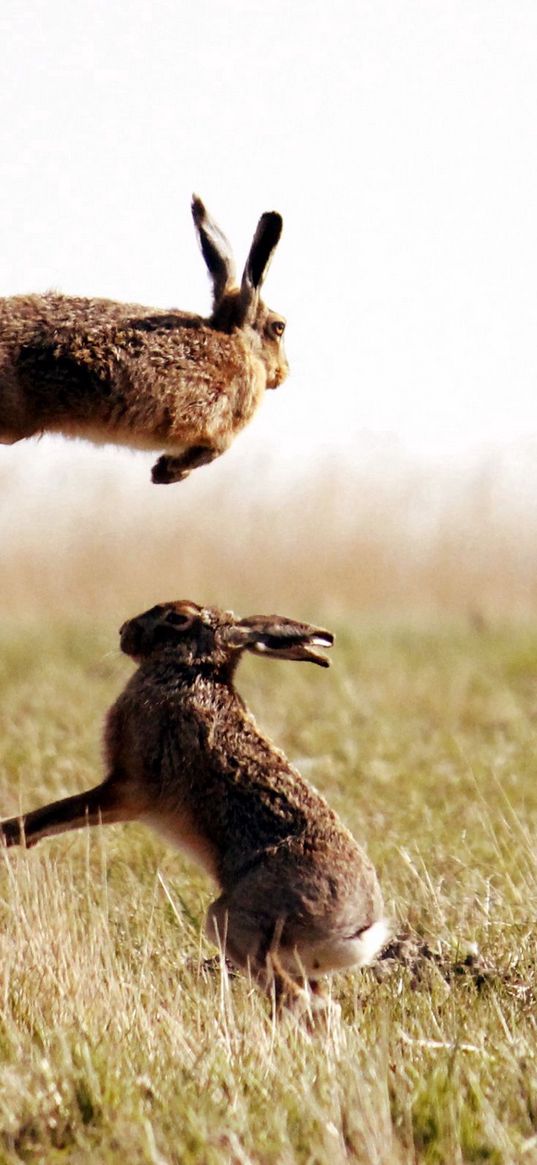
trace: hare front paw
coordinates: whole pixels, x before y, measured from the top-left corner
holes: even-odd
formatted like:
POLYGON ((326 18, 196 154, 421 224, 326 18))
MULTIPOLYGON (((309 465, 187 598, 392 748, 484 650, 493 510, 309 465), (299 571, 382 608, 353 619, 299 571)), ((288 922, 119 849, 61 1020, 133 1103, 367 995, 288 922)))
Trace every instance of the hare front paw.
POLYGON ((169 484, 181 481, 188 477, 191 471, 190 469, 179 470, 177 467, 177 459, 171 458, 164 455, 160 457, 152 468, 151 475, 152 482, 156 484, 169 484))
POLYGON ((215 447, 203 445, 195 445, 188 448, 179 456, 164 455, 160 457, 153 467, 152 472, 153 483, 164 484, 181 481, 188 477, 193 469, 209 463, 217 457, 221 451, 215 447))

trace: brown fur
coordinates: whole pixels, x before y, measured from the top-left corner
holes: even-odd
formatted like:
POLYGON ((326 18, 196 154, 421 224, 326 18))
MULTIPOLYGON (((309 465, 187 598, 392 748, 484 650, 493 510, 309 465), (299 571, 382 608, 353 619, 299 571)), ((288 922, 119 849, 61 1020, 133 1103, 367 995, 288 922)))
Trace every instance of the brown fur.
POLYGON ((286 378, 287 367, 282 338, 285 322, 265 307, 258 294, 281 231, 281 217, 273 212, 261 216, 239 288, 235 285, 235 273, 229 245, 199 199, 193 198, 194 222, 213 283, 213 312, 209 318, 100 299, 75 298, 54 293, 0 299, 0 443, 12 443, 44 431, 166 452, 153 467, 153 481, 163 483, 182 480, 196 467, 219 456, 256 411, 266 388, 275 388, 286 378))
POLYGON ((121 648, 140 664, 107 717, 105 732, 106 780, 97 788, 1 823, 0 833, 6 845, 33 845, 43 837, 88 824, 139 819, 157 828, 201 863, 219 884, 221 895, 209 910, 207 931, 237 965, 246 968, 290 1002, 305 997, 300 980, 313 984, 324 972, 369 961, 387 938, 380 888, 371 863, 322 797, 259 730, 232 683, 241 651, 328 664, 318 647, 328 647, 334 638, 326 631, 275 616, 239 620, 233 614, 185 602, 158 605, 121 628, 121 648))

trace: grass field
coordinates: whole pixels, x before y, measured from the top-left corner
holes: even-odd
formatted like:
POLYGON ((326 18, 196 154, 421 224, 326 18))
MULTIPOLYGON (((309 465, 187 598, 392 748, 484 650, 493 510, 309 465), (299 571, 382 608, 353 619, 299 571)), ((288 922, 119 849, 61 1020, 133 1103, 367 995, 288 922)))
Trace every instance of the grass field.
MULTIPOLYGON (((377 968, 333 979, 331 992, 342 1007, 313 1033, 289 1020, 274 1024, 268 1001, 245 981, 203 964, 212 953, 202 936, 202 919, 212 891, 204 876, 140 825, 83 831, 43 843, 32 851, 0 854, 0 1162, 107 1163, 166 1165, 307 1165, 490 1162, 537 1162, 536 915, 537 756, 537 626, 481 628, 461 624, 429 627, 365 621, 340 626, 331 672, 262 660, 245 661, 238 683, 261 722, 333 804, 375 859, 396 931, 411 938, 377 968)), ((116 633, 107 625, 57 623, 47 628, 12 622, 0 631, 0 812, 4 816, 94 783, 100 766, 100 722, 132 667, 116 650, 116 633)))

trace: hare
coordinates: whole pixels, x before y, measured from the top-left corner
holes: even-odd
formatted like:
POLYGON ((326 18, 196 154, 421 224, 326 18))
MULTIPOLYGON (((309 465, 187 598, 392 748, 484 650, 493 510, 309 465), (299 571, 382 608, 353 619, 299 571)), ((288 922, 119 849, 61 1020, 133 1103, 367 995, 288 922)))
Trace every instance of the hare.
POLYGON ((102 299, 69 297, 54 292, 0 299, 0 443, 9 444, 45 431, 152 450, 166 449, 153 466, 152 479, 156 484, 183 481, 194 468, 212 461, 227 449, 237 432, 252 418, 266 388, 277 388, 289 372, 282 341, 286 321, 268 309, 260 299, 260 290, 283 226, 280 214, 268 211, 260 218, 245 266, 240 287, 236 286, 234 263, 229 244, 197 196, 192 197, 192 213, 202 252, 213 284, 213 312, 207 319, 175 310, 165 311, 102 299))
POLYGON ((220 894, 207 913, 206 932, 235 965, 250 972, 267 990, 274 991, 281 1005, 323 1007, 325 1002, 316 980, 325 973, 371 962, 389 938, 380 888, 371 862, 325 801, 260 730, 234 687, 234 674, 242 652, 329 666, 321 650, 334 643, 330 632, 275 615, 244 618, 188 601, 162 603, 121 626, 120 647, 140 665, 105 718, 106 778, 101 785, 0 823, 0 842, 32 846, 43 838, 85 825, 142 820, 157 829, 197 860, 218 883, 220 894))

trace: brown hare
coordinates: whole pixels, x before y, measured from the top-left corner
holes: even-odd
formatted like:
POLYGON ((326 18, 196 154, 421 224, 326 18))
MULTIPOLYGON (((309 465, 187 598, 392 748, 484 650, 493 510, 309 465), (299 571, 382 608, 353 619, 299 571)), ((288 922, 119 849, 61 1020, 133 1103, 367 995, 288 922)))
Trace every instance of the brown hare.
POLYGON ((325 973, 371 962, 389 938, 379 883, 371 862, 325 801, 260 730, 234 687, 234 673, 243 650, 280 659, 308 661, 329 666, 321 650, 334 642, 328 631, 277 616, 253 616, 241 620, 231 613, 180 601, 160 604, 121 626, 120 647, 140 665, 107 715, 104 737, 107 776, 100 786, 0 823, 0 837, 6 845, 33 845, 44 837, 86 825, 141 820, 153 826, 199 861, 216 881, 222 893, 209 908, 206 931, 233 963, 249 972, 286 1004, 325 1006, 316 981, 325 973))
POLYGON ((213 285, 213 310, 208 319, 175 310, 166 311, 100 299, 69 297, 52 292, 0 299, 0 443, 9 444, 45 431, 164 452, 153 466, 152 480, 157 483, 181 482, 196 467, 211 461, 227 449, 237 432, 248 423, 260 403, 265 389, 279 387, 288 371, 282 339, 286 321, 264 306, 259 292, 282 229, 281 215, 269 211, 260 218, 245 266, 240 287, 236 285, 234 263, 229 244, 197 196, 193 197, 192 212, 202 251, 213 285))

